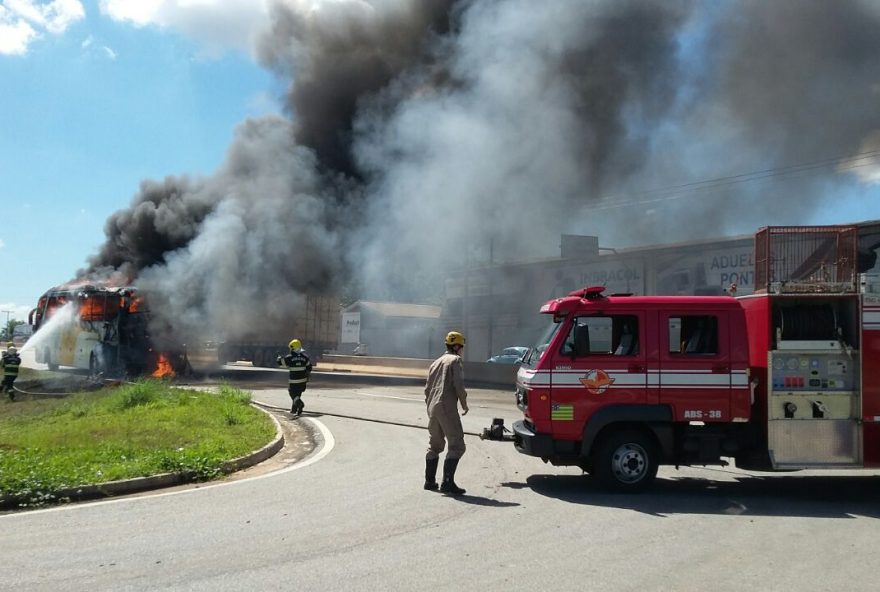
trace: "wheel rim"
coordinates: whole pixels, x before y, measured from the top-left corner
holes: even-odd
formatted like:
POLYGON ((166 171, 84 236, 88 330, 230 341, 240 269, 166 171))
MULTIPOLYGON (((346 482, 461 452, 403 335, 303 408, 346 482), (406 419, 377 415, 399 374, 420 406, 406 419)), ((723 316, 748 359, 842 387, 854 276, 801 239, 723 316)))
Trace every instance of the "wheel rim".
POLYGON ((635 443, 626 443, 617 448, 612 456, 612 472, 618 481, 626 483, 634 483, 639 481, 646 475, 648 467, 648 454, 644 447, 635 443))

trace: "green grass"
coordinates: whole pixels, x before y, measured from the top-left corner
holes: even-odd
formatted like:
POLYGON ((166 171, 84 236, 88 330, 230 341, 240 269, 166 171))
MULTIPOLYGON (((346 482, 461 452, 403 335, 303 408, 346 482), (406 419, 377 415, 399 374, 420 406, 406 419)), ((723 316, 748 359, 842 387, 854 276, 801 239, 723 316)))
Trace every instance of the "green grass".
POLYGON ((58 501, 57 491, 71 487, 170 472, 187 472, 196 480, 207 480, 220 475, 223 462, 246 454, 270 442, 275 434, 274 423, 263 413, 251 407, 248 393, 226 386, 220 387, 218 394, 172 388, 166 382, 146 380, 129 385, 52 400, 28 400, 0 403, 0 500, 16 499, 19 506, 35 506, 58 501))

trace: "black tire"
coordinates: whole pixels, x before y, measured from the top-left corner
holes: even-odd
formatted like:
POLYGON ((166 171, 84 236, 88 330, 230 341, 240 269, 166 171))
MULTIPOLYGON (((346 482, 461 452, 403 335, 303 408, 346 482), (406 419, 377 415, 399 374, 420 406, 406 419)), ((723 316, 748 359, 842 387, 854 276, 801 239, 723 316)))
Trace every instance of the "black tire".
POLYGON ((604 437, 596 452, 592 472, 602 486, 614 492, 631 493, 644 491, 654 482, 659 464, 657 450, 654 441, 649 434, 634 430, 625 430, 611 433, 604 437))

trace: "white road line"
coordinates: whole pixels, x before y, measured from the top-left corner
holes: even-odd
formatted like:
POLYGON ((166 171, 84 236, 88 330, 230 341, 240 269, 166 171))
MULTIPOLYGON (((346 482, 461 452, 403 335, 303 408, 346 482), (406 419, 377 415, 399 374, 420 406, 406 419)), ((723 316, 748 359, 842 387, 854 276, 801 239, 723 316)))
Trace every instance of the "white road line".
POLYGON ((423 402, 423 398, 415 397, 405 397, 392 395, 388 395, 376 394, 359 391, 355 391, 355 394, 369 397, 378 398, 382 398, 395 399, 409 401, 419 402, 423 402))
POLYGON ((329 429, 319 420, 312 418, 306 418, 318 428, 325 443, 319 451, 303 461, 295 463, 283 469, 264 474, 228 482, 211 483, 183 490, 167 492, 159 491, 153 494, 141 495, 133 497, 77 503, 75 504, 30 511, 23 511, 0 516, 0 520, 9 519, 37 514, 54 512, 73 511, 87 507, 131 502, 158 497, 188 494, 209 489, 242 484, 255 480, 274 477, 291 471, 301 469, 318 462, 330 453, 335 446, 335 440, 329 429))

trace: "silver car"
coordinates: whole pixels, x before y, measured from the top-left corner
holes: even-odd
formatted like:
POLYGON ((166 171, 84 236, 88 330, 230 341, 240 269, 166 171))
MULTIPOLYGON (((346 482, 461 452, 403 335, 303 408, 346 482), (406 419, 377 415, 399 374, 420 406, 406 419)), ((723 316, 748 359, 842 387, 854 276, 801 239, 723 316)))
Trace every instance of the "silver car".
POLYGON ((493 356, 486 361, 489 363, 496 363, 513 364, 519 362, 524 354, 528 351, 528 347, 518 346, 513 346, 511 347, 504 348, 500 354, 493 356))

